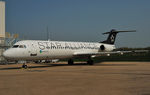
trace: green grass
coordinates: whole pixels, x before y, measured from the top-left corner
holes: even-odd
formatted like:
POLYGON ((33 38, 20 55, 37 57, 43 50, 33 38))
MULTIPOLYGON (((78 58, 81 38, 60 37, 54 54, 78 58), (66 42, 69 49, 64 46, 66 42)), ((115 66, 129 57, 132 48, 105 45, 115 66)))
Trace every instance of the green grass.
POLYGON ((105 56, 98 57, 94 59, 96 62, 103 61, 150 61, 150 53, 142 53, 138 54, 129 54, 119 55, 105 56))

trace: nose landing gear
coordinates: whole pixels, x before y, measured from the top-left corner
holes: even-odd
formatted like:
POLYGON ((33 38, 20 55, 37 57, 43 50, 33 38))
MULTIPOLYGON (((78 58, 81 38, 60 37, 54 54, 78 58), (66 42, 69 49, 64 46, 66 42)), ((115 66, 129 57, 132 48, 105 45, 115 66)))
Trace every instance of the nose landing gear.
POLYGON ((23 62, 22 68, 27 69, 29 67, 24 63, 23 62))

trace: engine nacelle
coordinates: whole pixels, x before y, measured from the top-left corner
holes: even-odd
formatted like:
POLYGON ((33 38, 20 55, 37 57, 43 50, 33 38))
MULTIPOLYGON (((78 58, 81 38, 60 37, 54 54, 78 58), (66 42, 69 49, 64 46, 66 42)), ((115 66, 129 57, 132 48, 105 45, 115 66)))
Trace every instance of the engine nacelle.
POLYGON ((103 45, 101 45, 100 48, 101 51, 104 51, 105 50, 105 46, 103 45))

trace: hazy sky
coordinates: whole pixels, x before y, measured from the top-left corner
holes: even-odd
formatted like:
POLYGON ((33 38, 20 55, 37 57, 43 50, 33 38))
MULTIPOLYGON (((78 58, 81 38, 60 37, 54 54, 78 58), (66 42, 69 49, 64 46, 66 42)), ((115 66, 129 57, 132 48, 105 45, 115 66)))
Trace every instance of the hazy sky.
POLYGON ((18 33, 21 38, 32 39, 36 39, 43 40, 47 39, 47 25, 50 33, 50 39, 54 40, 75 41, 88 41, 97 42, 105 40, 107 37, 107 35, 102 35, 103 32, 107 32, 112 29, 121 30, 137 30, 137 33, 122 33, 118 34, 116 41, 117 47, 122 47, 126 46, 133 47, 145 47, 150 46, 150 0, 6 0, 6 31, 12 33, 18 33))

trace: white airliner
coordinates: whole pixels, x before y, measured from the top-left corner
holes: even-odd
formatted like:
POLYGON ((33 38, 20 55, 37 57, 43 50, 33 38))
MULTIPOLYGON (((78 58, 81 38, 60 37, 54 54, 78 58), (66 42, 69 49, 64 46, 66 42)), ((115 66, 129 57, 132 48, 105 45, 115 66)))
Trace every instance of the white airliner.
MULTIPOLYGON (((119 53, 121 54, 128 51, 112 51, 115 49, 115 45, 114 44, 117 33, 122 32, 135 32, 135 30, 131 31, 117 31, 113 29, 109 32, 103 33, 104 34, 109 34, 107 40, 100 42, 92 43, 94 42, 75 42, 57 41, 50 41, 32 40, 28 40, 20 41, 16 43, 10 48, 6 50, 3 54, 4 57, 9 60, 19 61, 20 60, 25 61, 30 60, 35 61, 42 60, 57 59, 68 58, 68 64, 73 64, 73 58, 77 57, 81 58, 85 57, 88 59, 87 64, 92 65, 93 65, 93 61, 92 58, 97 56, 106 54, 111 55, 109 54, 119 53)), ((26 68, 28 66, 25 64, 22 66, 26 68)))

